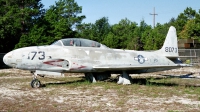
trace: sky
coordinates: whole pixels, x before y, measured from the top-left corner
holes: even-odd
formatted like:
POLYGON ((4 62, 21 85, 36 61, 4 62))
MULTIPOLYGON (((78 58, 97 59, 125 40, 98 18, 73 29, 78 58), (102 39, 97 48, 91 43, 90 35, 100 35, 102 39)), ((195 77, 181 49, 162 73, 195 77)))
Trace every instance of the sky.
MULTIPOLYGON (((120 21, 121 20, 126 18, 133 22, 139 23, 143 20, 149 25, 153 25, 153 16, 149 14, 154 14, 154 6, 155 8, 155 14, 159 14, 155 16, 155 22, 163 24, 169 22, 172 17, 177 18, 178 15, 183 12, 188 7, 190 7, 198 12, 200 8, 200 0, 149 0, 75 0, 79 6, 82 6, 82 14, 80 15, 84 15, 87 17, 82 21, 85 23, 95 23, 95 21, 100 19, 103 17, 108 17, 109 22, 111 25, 119 23, 120 21)), ((59 0, 40 0, 43 4, 45 9, 48 9, 50 5, 55 5, 55 2, 59 0)))

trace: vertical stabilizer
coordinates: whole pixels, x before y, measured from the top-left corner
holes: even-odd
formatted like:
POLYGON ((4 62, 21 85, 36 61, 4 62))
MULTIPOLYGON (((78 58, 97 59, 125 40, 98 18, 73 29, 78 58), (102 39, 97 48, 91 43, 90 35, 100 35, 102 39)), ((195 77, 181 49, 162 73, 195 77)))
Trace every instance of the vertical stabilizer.
POLYGON ((178 43, 177 38, 177 36, 175 27, 172 26, 170 27, 165 40, 163 45, 161 49, 157 51, 160 53, 165 56, 172 57, 179 56, 178 53, 178 46, 177 41, 178 43))

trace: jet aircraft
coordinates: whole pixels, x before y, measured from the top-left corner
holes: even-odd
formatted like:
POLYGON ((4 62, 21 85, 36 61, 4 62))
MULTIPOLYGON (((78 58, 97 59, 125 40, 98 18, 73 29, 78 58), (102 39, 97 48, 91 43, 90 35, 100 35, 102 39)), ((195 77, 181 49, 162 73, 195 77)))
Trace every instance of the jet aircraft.
POLYGON ((56 75, 61 75, 64 73, 85 73, 85 77, 92 82, 95 82, 99 80, 104 80, 110 77, 112 73, 121 74, 118 79, 118 84, 131 84, 131 82, 129 74, 140 73, 144 73, 160 71, 178 68, 181 67, 189 66, 191 65, 184 64, 179 60, 179 56, 178 51, 176 29, 172 25, 169 30, 164 43, 161 49, 154 51, 141 51, 118 49, 111 49, 100 43, 95 41, 81 38, 72 38, 62 39, 57 41, 50 45, 46 46, 34 46, 21 48, 11 51, 4 56, 3 60, 6 65, 19 69, 28 70, 33 73, 33 80, 31 81, 31 85, 34 89, 41 86, 40 82, 37 78, 37 76, 56 75))

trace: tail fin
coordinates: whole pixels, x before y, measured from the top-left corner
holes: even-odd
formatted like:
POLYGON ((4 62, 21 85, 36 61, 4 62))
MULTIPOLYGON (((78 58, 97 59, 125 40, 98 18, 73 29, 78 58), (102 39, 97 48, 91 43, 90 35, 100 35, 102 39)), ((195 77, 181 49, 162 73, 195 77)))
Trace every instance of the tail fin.
POLYGON ((163 54, 161 55, 163 55, 167 57, 177 57, 179 56, 178 51, 177 36, 175 27, 171 26, 168 31, 166 38, 163 45, 161 49, 156 52, 163 54))

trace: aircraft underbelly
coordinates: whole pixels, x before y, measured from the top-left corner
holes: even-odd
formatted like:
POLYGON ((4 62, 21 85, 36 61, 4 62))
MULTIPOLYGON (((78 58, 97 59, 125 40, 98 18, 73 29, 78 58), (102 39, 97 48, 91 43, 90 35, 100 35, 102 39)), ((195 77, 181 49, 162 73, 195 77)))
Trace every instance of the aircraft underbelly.
POLYGON ((127 71, 130 73, 138 74, 143 73, 148 73, 160 71, 169 70, 179 68, 178 66, 174 67, 162 67, 158 68, 160 67, 156 68, 152 68, 144 69, 132 70, 127 71))

